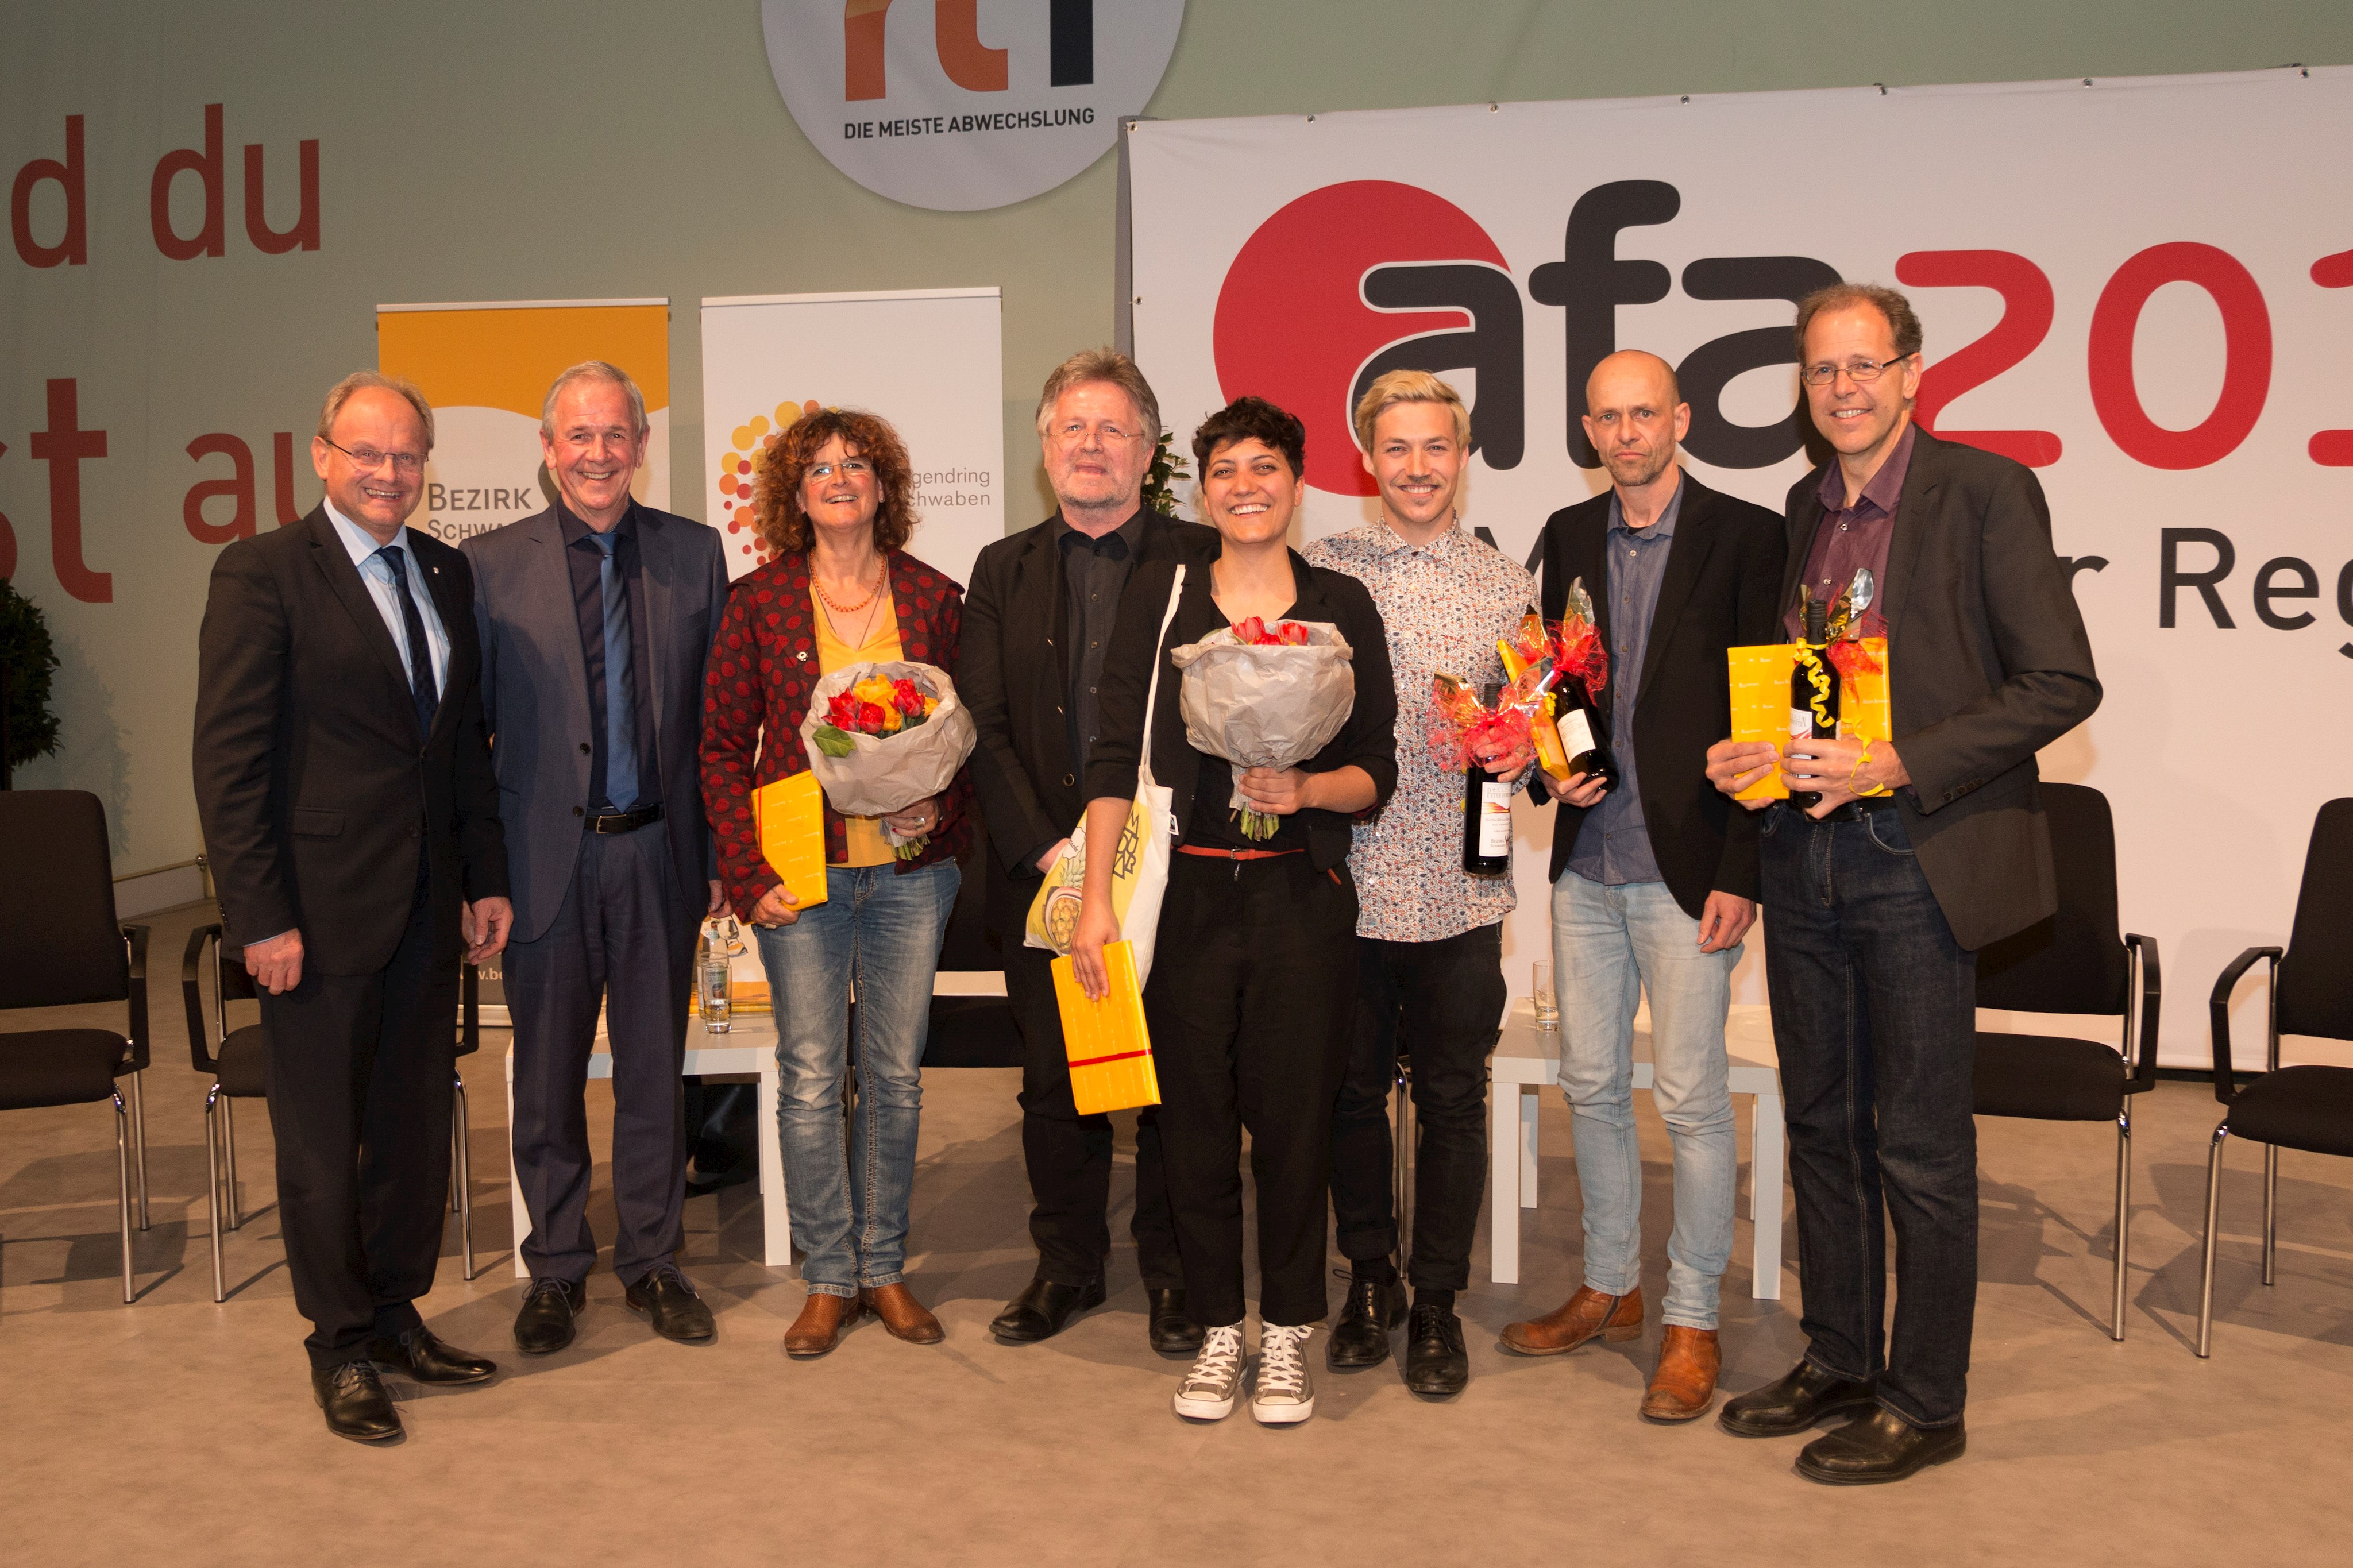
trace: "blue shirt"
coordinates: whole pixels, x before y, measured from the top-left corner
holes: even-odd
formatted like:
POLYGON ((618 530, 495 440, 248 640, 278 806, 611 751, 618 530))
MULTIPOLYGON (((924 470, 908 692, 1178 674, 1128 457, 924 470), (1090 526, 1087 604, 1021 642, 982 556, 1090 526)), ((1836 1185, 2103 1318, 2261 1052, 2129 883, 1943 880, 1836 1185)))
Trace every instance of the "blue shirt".
MULTIPOLYGON (((372 535, 341 513, 331 500, 324 502, 327 516, 348 552, 391 635, 405 671, 410 667, 406 626, 389 563, 377 553, 382 547, 372 535)), ((422 621, 438 691, 446 694, 450 644, 421 564, 416 531, 404 527, 392 542, 403 550, 412 598, 422 621)))
MULTIPOLYGON (((581 638, 591 731, 590 804, 600 811, 614 805, 607 782, 609 749, 602 577, 603 552, 587 526, 559 501, 556 511, 581 638)), ((636 721, 637 790, 633 805, 638 808, 661 803, 651 718, 652 699, 641 552, 636 523, 638 510, 633 501, 611 531, 615 573, 624 585, 629 614, 633 705, 636 721)))
POLYGON ((1610 630, 1609 680, 1610 745, 1621 778, 1584 817, 1566 868, 1579 876, 1609 886, 1663 880, 1648 834, 1641 800, 1633 726, 1641 668, 1654 612, 1672 547, 1682 493, 1680 474, 1675 492, 1654 522, 1638 529, 1625 523, 1619 498, 1612 492, 1605 542, 1607 616, 1610 630))

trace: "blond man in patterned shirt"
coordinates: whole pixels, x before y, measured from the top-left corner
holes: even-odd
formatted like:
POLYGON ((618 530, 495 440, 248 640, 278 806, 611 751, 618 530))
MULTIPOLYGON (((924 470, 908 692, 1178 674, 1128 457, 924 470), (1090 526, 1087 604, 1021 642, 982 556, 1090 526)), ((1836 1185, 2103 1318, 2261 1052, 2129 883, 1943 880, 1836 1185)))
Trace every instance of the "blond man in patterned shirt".
MULTIPOLYGON (((1360 1003, 1350 1059, 1335 1112, 1332 1190, 1341 1251, 1351 1259, 1351 1286, 1326 1353, 1335 1371, 1372 1366, 1389 1357, 1388 1333, 1407 1313, 1394 1256, 1398 1245, 1387 1100, 1401 1047, 1414 1061, 1413 1099, 1419 1127, 1405 1384, 1419 1394, 1454 1395, 1468 1383, 1468 1361, 1453 1297, 1468 1285, 1470 1247, 1486 1177, 1485 1061, 1496 1040, 1506 995, 1501 968, 1501 923, 1515 905, 1511 876, 1475 877, 1461 870, 1463 776, 1437 767, 1427 746, 1431 676, 1444 670, 1483 689, 1504 679, 1496 644, 1534 605, 1530 574, 1461 526, 1456 503, 1471 446, 1471 416, 1452 386, 1423 371, 1393 371, 1377 379, 1357 405, 1354 426, 1380 495, 1380 521, 1309 543, 1306 560, 1364 581, 1385 624, 1398 696, 1396 794, 1377 817, 1357 826, 1349 863, 1359 892, 1360 1003)), ((1525 745, 1482 758, 1491 771, 1520 779, 1534 760, 1525 745)))

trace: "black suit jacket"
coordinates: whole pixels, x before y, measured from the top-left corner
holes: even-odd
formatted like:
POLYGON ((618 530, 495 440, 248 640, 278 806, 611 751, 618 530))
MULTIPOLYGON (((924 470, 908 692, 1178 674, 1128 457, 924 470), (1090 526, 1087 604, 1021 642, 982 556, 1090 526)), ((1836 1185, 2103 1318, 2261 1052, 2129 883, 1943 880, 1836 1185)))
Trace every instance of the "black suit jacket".
MULTIPOLYGON (((962 632, 955 680, 976 725, 977 741, 968 764, 991 847, 987 874, 988 929, 1000 933, 1017 933, 1041 877, 1033 857, 1071 833, 1081 817, 1086 797, 1070 746, 1065 711, 1070 686, 1069 600, 1062 559, 1050 527, 1040 525, 987 545, 976 560, 963 608, 962 632)), ((1217 551, 1219 536, 1202 524, 1146 513, 1142 548, 1130 579, 1150 563, 1207 558, 1217 551)))
MULTIPOLYGON (((1889 679, 1894 741, 1913 783, 1896 793, 1907 836, 1959 945, 1973 951, 2050 915, 2058 905, 2048 834, 2038 797, 2036 752, 2091 716, 2102 697, 2089 643, 2066 571, 2053 552, 2048 506, 2033 472, 2015 460, 1917 432, 1897 510, 1878 602, 1890 627, 1889 679)), ((1823 511, 1819 468, 1791 488, 1787 503, 1788 547, 1780 604, 1789 605, 1823 511)))
POLYGON ((436 960, 454 963, 461 953, 459 901, 508 894, 507 866, 478 687, 480 668, 469 564, 458 551, 412 530, 400 542, 413 550, 449 641, 449 658, 433 728, 420 747, 406 670, 386 625, 322 505, 297 524, 229 544, 216 562, 202 627, 193 756, 196 803, 225 922, 242 940, 301 930, 306 971, 366 975, 389 963, 411 916, 421 838, 427 855, 436 960))
MULTIPOLYGON (((1712 490, 1685 471, 1670 550, 1639 672, 1612 668, 1599 704, 1606 730, 1619 681, 1636 679, 1632 743, 1648 835, 1662 878, 1681 909, 1699 919, 1710 891, 1757 898, 1757 826, 1747 811, 1714 788, 1705 776, 1705 751, 1729 732, 1729 647, 1784 641, 1776 624, 1786 549, 1784 520, 1762 507, 1712 490)), ((1611 491, 1553 514, 1543 531, 1541 605, 1547 621, 1562 616, 1571 581, 1581 577, 1593 601, 1606 647, 1614 636, 1605 555, 1611 491)), ((1567 863, 1587 810, 1562 804, 1556 825, 1549 877, 1556 881, 1567 863)), ((1609 736, 1613 750, 1628 745, 1628 737, 1609 736)))

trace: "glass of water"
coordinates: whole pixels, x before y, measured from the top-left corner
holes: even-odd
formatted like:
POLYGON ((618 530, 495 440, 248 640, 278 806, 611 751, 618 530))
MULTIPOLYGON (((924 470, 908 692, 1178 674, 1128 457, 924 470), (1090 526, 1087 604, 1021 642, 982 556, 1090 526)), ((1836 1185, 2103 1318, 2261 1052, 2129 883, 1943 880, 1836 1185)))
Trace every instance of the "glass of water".
POLYGON ((724 927, 734 924, 731 917, 716 917, 705 922, 702 944, 702 952, 698 966, 698 988, 704 1029, 711 1034, 723 1034, 731 1031, 732 941, 724 927))
POLYGON ((1531 996, 1535 1024, 1540 1029, 1557 1030, 1559 1024, 1559 1014, 1556 996, 1554 987, 1553 964, 1551 961, 1537 961, 1533 966, 1531 996))

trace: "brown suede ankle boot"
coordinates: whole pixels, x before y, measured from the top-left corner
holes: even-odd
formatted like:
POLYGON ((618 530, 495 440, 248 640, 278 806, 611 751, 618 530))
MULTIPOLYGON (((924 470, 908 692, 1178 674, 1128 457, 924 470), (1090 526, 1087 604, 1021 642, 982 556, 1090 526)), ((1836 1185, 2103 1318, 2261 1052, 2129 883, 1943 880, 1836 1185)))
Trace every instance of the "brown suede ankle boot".
POLYGON ((1678 1423, 1693 1420, 1704 1414, 1712 1402, 1720 1368, 1717 1331, 1669 1324, 1665 1330, 1658 1363, 1639 1410, 1644 1418, 1657 1423, 1678 1423))

